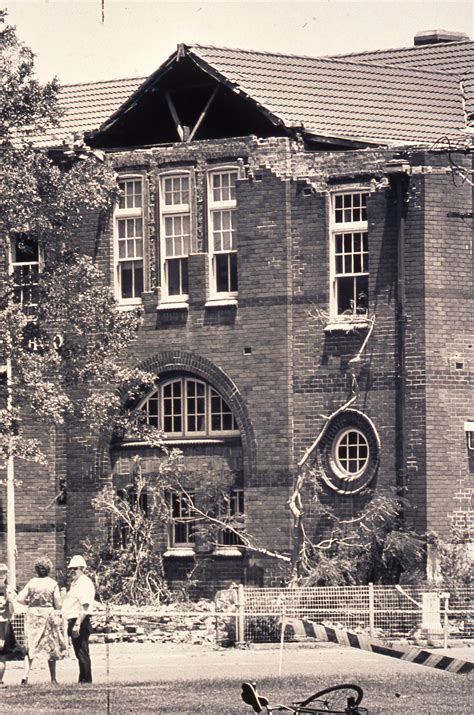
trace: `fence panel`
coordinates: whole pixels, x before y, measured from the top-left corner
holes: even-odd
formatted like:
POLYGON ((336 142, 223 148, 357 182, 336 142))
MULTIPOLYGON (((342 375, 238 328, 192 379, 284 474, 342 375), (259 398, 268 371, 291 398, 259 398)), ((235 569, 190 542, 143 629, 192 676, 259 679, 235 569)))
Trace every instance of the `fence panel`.
MULTIPOLYGON (((140 639, 158 642, 193 642, 221 644, 279 642, 281 635, 281 617, 299 618, 365 632, 379 639, 413 641, 434 639, 447 641, 474 640, 474 587, 454 587, 448 590, 449 598, 447 611, 443 599, 431 601, 438 607, 431 611, 427 608, 427 594, 436 594, 420 587, 408 586, 404 587, 369 585, 294 589, 238 587, 219 592, 214 607, 210 602, 205 609, 198 610, 197 604, 184 604, 180 607, 164 606, 152 609, 142 608, 136 613, 116 608, 108 612, 103 607, 93 616, 95 637, 108 641, 131 639, 140 632, 140 639)), ((20 646, 25 644, 24 613, 17 613, 12 620, 20 646)), ((285 640, 295 640, 292 630, 289 626, 285 631, 285 640)))
MULTIPOLYGON (((348 586, 292 589, 276 588, 243 588, 244 604, 240 606, 245 614, 244 638, 248 642, 268 642, 280 640, 280 621, 283 615, 337 625, 353 630, 366 632, 374 637, 389 639, 424 639, 465 640, 474 639, 474 589, 470 587, 455 587, 445 592, 449 594, 446 611, 444 595, 426 588, 411 586, 381 586, 372 584, 365 586, 348 586)), ((291 630, 287 629, 285 640, 292 640, 291 630)))

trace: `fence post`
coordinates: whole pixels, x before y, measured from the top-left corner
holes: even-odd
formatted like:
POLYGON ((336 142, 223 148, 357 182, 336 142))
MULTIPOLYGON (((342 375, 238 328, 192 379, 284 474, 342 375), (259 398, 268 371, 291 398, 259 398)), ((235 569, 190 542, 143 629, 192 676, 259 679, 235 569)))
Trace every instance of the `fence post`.
POLYGON ((443 643, 445 650, 448 646, 449 628, 449 619, 448 617, 450 592, 444 592, 439 595, 444 601, 444 608, 443 631, 443 643))
POLYGON ((239 584, 237 591, 237 605, 236 628, 236 639, 238 645, 244 645, 245 641, 245 596, 243 584, 239 584))
POLYGON ((369 609, 369 632, 371 638, 375 637, 375 624, 374 601, 374 584, 371 582, 369 582, 368 587, 369 609))

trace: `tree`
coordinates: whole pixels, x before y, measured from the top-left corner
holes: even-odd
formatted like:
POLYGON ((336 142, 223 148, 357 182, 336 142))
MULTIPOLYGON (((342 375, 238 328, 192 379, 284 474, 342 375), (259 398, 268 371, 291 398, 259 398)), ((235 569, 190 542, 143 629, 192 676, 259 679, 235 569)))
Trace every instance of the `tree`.
MULTIPOLYGON (((240 538, 239 517, 219 516, 229 495, 234 474, 217 473, 208 468, 204 471, 192 472, 186 465, 181 451, 176 449, 168 450, 161 441, 155 444, 163 455, 157 470, 145 472, 142 468, 142 461, 138 455, 134 457, 130 481, 117 491, 112 484, 106 485, 92 502, 97 514, 104 517, 108 528, 104 530, 102 540, 85 543, 88 559, 97 575, 98 596, 115 603, 149 604, 173 597, 165 582, 162 559, 157 546, 157 527, 166 530, 172 520, 190 530, 190 535, 199 551, 208 550, 219 542, 219 533, 230 530, 240 538), (185 505, 179 518, 173 518, 171 504, 174 494, 185 505)), ((187 576, 187 581, 183 589, 184 595, 189 596, 189 587, 193 586, 198 561, 195 555, 194 564, 187 576)), ((153 443, 147 436, 148 445, 153 443)))
POLYGON ((57 80, 42 85, 34 78, 34 55, 18 39, 14 28, 5 24, 6 12, 0 11, 0 64, 2 83, 0 91, 0 236, 5 257, 11 256, 13 269, 3 274, 0 291, 0 361, 6 368, 0 418, 0 451, 8 465, 9 500, 13 498, 13 459, 43 460, 41 444, 29 438, 24 416, 29 415, 52 426, 84 419, 90 429, 104 429, 114 421, 121 395, 131 395, 155 378, 141 370, 122 368, 119 357, 134 338, 141 322, 140 310, 120 312, 112 292, 94 260, 80 246, 93 244, 94 237, 84 236, 83 218, 92 213, 100 221, 107 220, 119 192, 114 173, 101 156, 80 142, 71 142, 53 154, 38 145, 45 131, 57 125, 60 116, 57 80))

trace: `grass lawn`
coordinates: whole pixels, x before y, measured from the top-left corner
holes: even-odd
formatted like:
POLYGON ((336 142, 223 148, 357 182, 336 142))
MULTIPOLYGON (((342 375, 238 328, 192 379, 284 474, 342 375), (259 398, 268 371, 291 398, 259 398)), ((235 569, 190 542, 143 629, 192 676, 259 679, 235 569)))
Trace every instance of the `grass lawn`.
MULTIPOLYGON (((111 683, 109 691, 105 684, 86 686, 73 685, 52 687, 48 685, 10 686, 0 691, 0 712, 9 714, 72 713, 91 715, 107 713, 107 703, 109 698, 109 712, 118 714, 133 713, 157 713, 182 715, 189 713, 237 715, 250 715, 253 711, 240 700, 240 681, 233 679, 212 679, 191 681, 144 683, 111 683)), ((381 714, 426 715, 470 715, 472 708, 473 677, 449 674, 426 669, 409 675, 374 674, 369 678, 352 673, 351 681, 363 686, 365 696, 362 704, 368 708, 370 715, 381 714)), ((337 680, 317 684, 306 676, 261 679, 258 684, 259 692, 268 696, 271 702, 284 702, 288 704, 294 699, 302 699, 315 690, 336 684, 337 680)))

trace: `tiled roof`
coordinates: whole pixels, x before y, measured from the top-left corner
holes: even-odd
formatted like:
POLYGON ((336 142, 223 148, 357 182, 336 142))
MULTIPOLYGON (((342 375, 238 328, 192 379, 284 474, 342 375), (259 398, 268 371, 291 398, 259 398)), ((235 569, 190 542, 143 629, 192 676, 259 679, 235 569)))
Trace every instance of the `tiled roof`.
POLYGON ((466 97, 466 109, 468 113, 474 114, 474 41, 466 41, 442 43, 431 45, 383 50, 369 52, 353 53, 337 57, 356 61, 381 63, 423 69, 438 69, 448 73, 454 74, 463 80, 466 97))
POLYGON ((390 144, 417 143, 424 144, 433 142, 443 136, 458 137, 465 124, 459 85, 456 77, 441 72, 358 62, 340 58, 315 58, 193 45, 189 49, 189 54, 199 62, 207 64, 290 127, 302 126, 310 134, 390 144))
POLYGON ((467 40, 458 42, 450 42, 428 45, 370 51, 337 55, 332 58, 347 59, 357 61, 395 64, 429 69, 437 68, 443 71, 461 75, 474 72, 474 41, 467 40))
POLYGON ((61 86, 59 97, 59 105, 64 113, 61 119, 60 126, 54 129, 47 135, 37 140, 38 145, 49 146, 62 143, 64 139, 79 134, 96 129, 108 119, 138 88, 145 78, 133 78, 61 86))
MULTIPOLYGON (((454 43, 360 53, 345 56, 316 58, 198 45, 180 46, 179 58, 185 53, 203 69, 252 101, 288 128, 300 128, 307 134, 326 138, 392 145, 415 144, 428 145, 447 135, 451 140, 465 139, 466 113, 474 112, 474 42, 464 41, 454 43), (459 77, 463 78, 465 97, 460 92, 459 77)), ((65 86, 61 89, 60 104, 66 110, 60 126, 51 136, 42 138, 42 145, 59 144, 64 136, 93 130, 108 124, 112 114, 116 117, 133 102, 139 103, 142 91, 160 80, 161 72, 176 60, 174 55, 148 78, 128 79, 65 86)))

